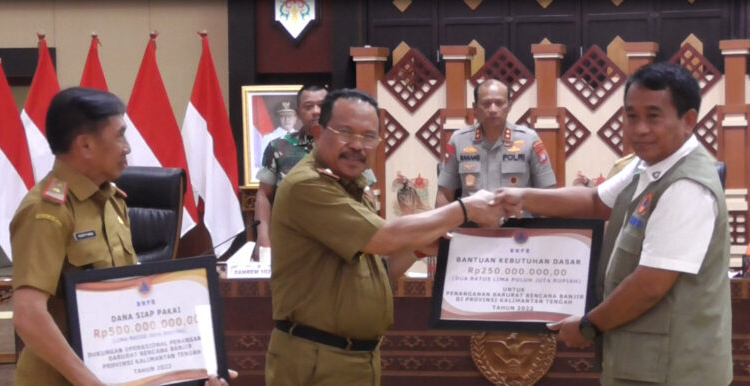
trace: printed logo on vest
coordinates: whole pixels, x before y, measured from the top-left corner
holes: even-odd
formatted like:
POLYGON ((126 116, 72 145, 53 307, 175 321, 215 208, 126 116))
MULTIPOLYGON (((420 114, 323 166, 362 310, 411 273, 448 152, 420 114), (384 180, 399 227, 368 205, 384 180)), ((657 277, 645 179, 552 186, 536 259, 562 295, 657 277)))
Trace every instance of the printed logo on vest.
POLYGON ((629 225, 636 227, 639 230, 643 228, 643 221, 635 215, 634 215, 630 218, 629 225))
POLYGON ((643 215, 647 212, 651 204, 651 202, 653 198, 653 192, 650 192, 649 194, 645 196, 639 205, 637 210, 637 214, 642 216, 643 215))

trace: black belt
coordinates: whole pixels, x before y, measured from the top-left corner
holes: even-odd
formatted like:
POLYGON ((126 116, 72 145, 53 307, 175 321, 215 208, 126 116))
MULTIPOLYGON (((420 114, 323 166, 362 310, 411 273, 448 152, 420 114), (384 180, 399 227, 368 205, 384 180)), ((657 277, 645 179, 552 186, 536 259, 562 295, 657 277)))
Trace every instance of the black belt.
POLYGON ((275 321, 276 328, 288 334, 315 342, 342 349, 352 351, 373 351, 377 348, 381 341, 380 339, 376 340, 359 340, 342 337, 307 326, 293 323, 289 321, 275 321))

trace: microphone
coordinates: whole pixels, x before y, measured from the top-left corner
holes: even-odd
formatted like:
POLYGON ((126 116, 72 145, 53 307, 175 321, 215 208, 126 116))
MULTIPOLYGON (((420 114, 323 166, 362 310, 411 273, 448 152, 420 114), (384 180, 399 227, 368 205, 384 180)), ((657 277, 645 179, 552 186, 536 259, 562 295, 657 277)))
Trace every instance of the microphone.
POLYGON ((188 256, 188 258, 201 257, 217 257, 213 252, 216 248, 225 244, 230 241, 232 241, 238 236, 243 233, 247 231, 247 227, 245 226, 238 232, 234 234, 228 238, 220 242, 201 252, 200 254, 192 256, 188 256))

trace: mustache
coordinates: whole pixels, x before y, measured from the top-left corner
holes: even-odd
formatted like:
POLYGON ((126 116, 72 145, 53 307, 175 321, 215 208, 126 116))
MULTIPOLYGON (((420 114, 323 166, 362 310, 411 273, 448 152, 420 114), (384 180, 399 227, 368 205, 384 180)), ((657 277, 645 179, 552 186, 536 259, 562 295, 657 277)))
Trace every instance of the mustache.
POLYGON ((366 162, 366 157, 364 153, 359 151, 347 151, 345 152, 340 154, 338 158, 343 158, 345 159, 358 161, 362 162, 366 162))

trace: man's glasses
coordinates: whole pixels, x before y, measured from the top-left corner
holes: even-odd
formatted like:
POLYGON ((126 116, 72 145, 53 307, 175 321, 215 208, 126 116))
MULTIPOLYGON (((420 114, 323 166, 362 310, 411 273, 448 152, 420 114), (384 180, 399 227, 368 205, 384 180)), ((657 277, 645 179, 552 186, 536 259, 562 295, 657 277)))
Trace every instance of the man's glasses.
POLYGON ((381 139, 377 134, 371 133, 364 134, 364 135, 352 133, 352 132, 346 129, 342 130, 337 130, 327 126, 326 128, 335 134, 343 144, 347 144, 352 142, 356 140, 360 141, 363 147, 370 149, 377 147, 381 140, 381 139))

